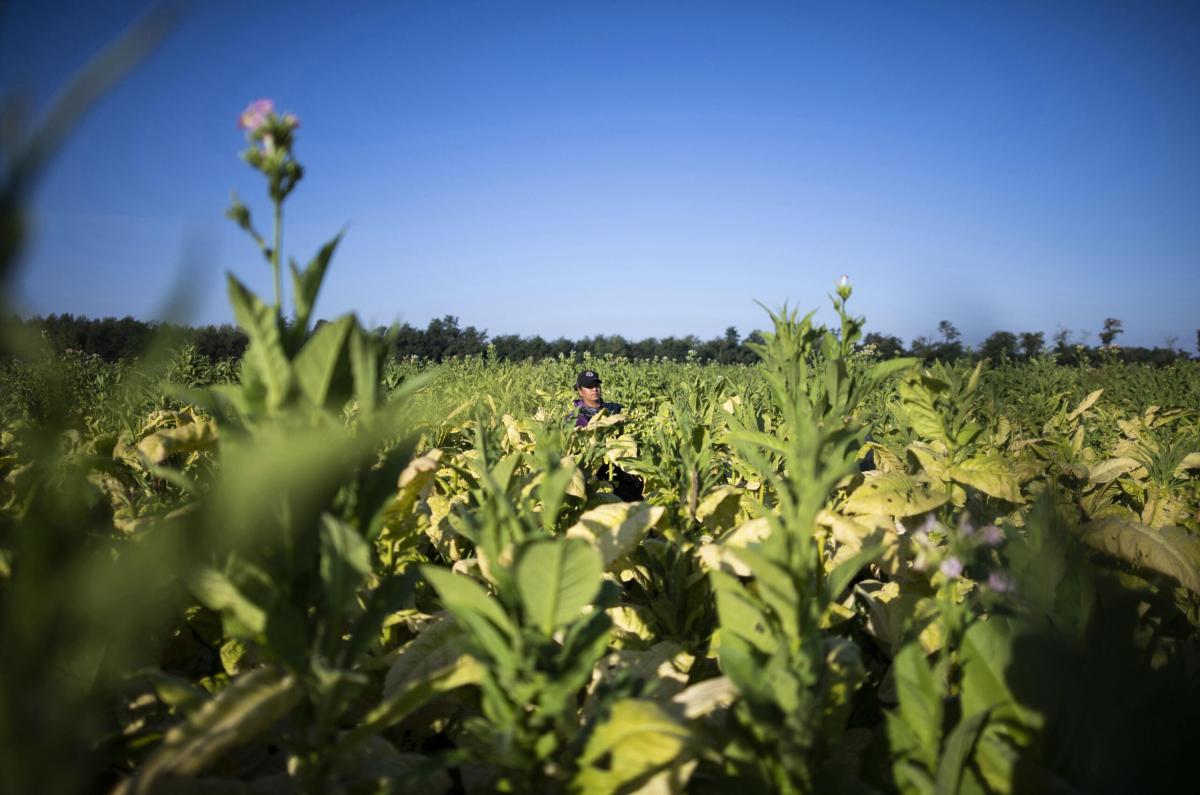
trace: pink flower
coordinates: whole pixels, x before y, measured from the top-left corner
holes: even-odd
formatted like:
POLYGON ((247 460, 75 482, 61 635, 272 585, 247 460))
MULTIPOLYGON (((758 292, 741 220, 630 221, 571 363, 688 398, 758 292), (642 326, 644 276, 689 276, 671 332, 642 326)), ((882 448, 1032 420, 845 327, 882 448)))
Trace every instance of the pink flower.
POLYGON ((1012 581, 1008 576, 1000 572, 992 572, 987 581, 987 587, 997 593, 1004 593, 1008 591, 1012 588, 1012 581))
POLYGON ((238 127, 251 132, 255 131, 265 123, 268 116, 274 112, 274 104, 272 100, 263 98, 251 102, 240 115, 238 121, 238 127))
POLYGON ((950 556, 941 563, 939 570, 946 578, 952 580, 958 578, 963 573, 963 565, 961 560, 955 556, 950 556))
POLYGON ((1001 545, 1005 540, 1005 536, 1003 530, 995 525, 988 525, 980 529, 979 533, 981 542, 986 545, 994 547, 1001 545))

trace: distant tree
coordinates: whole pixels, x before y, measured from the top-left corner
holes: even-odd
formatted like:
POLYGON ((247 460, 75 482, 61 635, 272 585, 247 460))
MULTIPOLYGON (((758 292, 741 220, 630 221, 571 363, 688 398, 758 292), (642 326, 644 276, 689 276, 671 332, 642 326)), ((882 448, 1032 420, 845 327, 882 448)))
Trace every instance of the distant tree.
POLYGON ((1028 359, 1034 358, 1041 354, 1044 348, 1045 343, 1044 332, 1024 332, 1020 334, 1020 344, 1023 355, 1028 359))
POLYGON ((881 359, 890 359, 904 356, 906 352, 902 340, 898 337, 877 332, 870 332, 863 339, 863 345, 875 347, 881 359))
POLYGON ((959 331, 949 320, 941 320, 938 325, 938 330, 942 337, 941 343, 937 344, 934 351, 934 358, 949 361, 960 358, 964 352, 959 331))
POLYGON ((937 355, 937 345, 927 337, 923 336, 919 336, 913 339, 910 350, 912 355, 918 357, 927 362, 933 360, 937 355))
POLYGON ((1059 326, 1054 335, 1054 352, 1060 356, 1067 354, 1070 350, 1070 330, 1059 326))
POLYGON ((1001 361, 1017 358, 1017 337, 1009 331, 995 331, 983 343, 980 350, 980 355, 994 361, 1001 361))
POLYGON ((492 338, 491 343, 495 356, 500 359, 511 360, 521 360, 529 357, 529 342, 518 335, 499 335, 492 338))
POLYGON ((421 355, 440 361, 446 357, 474 355, 483 353, 487 343, 487 332, 478 330, 472 325, 464 329, 459 327, 459 319, 455 316, 447 315, 440 319, 432 319, 425 330, 425 352, 421 355))
POLYGON ((1116 337, 1124 332, 1122 320, 1114 318, 1107 318, 1104 322, 1102 330, 1099 335, 1100 344, 1106 347, 1112 345, 1116 337))

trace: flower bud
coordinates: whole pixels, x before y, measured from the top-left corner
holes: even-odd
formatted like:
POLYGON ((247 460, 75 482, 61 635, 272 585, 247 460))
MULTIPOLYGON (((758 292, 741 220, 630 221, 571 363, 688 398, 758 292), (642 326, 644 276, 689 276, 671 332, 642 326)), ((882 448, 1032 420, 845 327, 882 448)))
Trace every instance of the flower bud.
POLYGON ((847 300, 851 296, 852 289, 848 275, 843 274, 838 281, 836 291, 843 301, 847 300))

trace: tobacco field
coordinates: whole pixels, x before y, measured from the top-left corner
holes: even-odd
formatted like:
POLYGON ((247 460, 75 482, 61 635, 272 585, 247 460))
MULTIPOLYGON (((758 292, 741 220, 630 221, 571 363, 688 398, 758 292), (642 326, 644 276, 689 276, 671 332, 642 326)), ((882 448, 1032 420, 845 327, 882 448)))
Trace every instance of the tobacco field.
POLYGON ((1021 364, 922 364, 909 359, 880 361, 857 345, 867 321, 854 315, 849 283, 832 288, 833 328, 785 306, 766 315, 760 366, 722 366, 579 357, 536 361, 399 361, 350 314, 316 326, 315 304, 338 238, 301 266, 279 255, 283 204, 303 174, 292 153, 294 118, 265 111, 249 121, 246 161, 265 176, 276 225, 264 234, 237 198, 229 212, 274 272, 275 296, 259 297, 229 275, 229 303, 251 343, 242 361, 213 366, 167 344, 134 363, 106 364, 84 355, 48 356, 36 340, 7 335, 0 373, 0 789, 4 792, 229 793, 1120 792, 1160 792, 1188 780, 1200 689, 1200 379, 1196 364, 1065 366, 1048 357, 1021 364), (605 397, 626 407, 578 427, 568 420, 576 371, 587 365, 603 376, 605 397), (613 494, 611 464, 644 480, 643 500, 625 502, 613 494))

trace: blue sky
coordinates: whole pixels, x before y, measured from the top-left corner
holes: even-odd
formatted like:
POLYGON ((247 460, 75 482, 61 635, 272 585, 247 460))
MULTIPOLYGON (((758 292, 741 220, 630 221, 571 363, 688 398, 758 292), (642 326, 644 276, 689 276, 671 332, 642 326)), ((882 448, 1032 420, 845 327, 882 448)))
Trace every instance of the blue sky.
MULTIPOLYGON (((323 3, 199 1, 162 47, 94 110, 58 158, 35 197, 35 235, 15 286, 21 311, 156 317, 177 283, 192 297, 191 322, 228 321, 221 273, 229 269, 268 296, 270 274, 251 243, 221 215, 234 188, 266 224, 265 189, 236 154, 244 144, 235 119, 248 100, 268 96, 301 118, 297 154, 308 171, 288 207, 285 251, 303 261, 343 226, 349 227, 317 309, 325 317, 352 310, 372 325, 452 315, 493 333, 713 337, 732 324, 744 333, 765 323, 756 300, 823 309, 836 277, 847 272, 857 289, 852 304, 873 329, 911 340, 950 319, 973 344, 996 329, 1086 332, 1092 345, 1106 316, 1124 320, 1126 344, 1194 346, 1200 312, 1200 6, 1194 3, 1038 2, 457 2, 452 0, 323 3)), ((0 87, 20 86, 38 103, 150 3, 10 0, 0 4, 0 87)))

